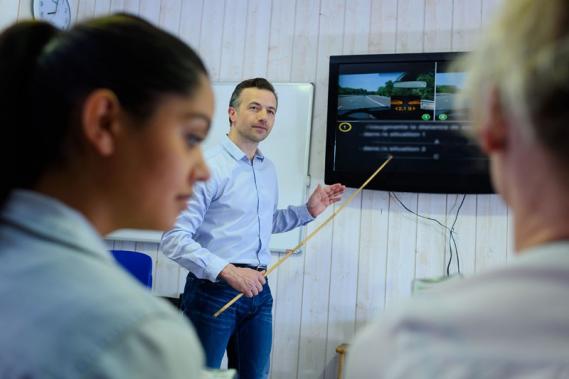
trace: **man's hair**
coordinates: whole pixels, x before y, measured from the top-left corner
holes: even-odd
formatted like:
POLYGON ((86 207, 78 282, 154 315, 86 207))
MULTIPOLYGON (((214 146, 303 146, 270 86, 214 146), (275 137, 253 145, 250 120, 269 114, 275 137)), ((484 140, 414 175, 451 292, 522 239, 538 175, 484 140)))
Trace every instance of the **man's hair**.
MULTIPOLYGON (((498 16, 490 26, 478 49, 465 57, 462 66, 468 73, 462 98, 462 105, 467 104, 469 109, 478 110, 484 109, 484 97, 491 86, 497 89, 503 109, 521 121, 516 123, 528 140, 533 140, 542 145, 552 156, 566 167, 569 166, 569 150, 566 145, 569 140, 569 128, 567 122, 569 118, 569 2, 565 0, 550 0, 546 2, 531 0, 520 0, 512 2, 505 2, 498 16)), ((471 114, 475 124, 479 123, 481 114, 471 114)))
MULTIPOLYGON (((278 107, 278 97, 276 92, 273 86, 267 79, 263 78, 251 78, 253 79, 248 79, 241 82, 236 86, 231 96, 229 103, 229 107, 238 108, 241 100, 240 95, 243 90, 247 88, 255 88, 270 91, 274 95, 278 107)), ((229 122, 231 126, 231 119, 229 122)))

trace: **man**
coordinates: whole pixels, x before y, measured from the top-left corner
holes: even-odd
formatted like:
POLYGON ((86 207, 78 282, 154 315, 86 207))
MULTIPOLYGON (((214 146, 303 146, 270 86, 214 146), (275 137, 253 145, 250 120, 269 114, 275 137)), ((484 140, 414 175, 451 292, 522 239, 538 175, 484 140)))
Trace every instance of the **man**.
POLYGON ((331 204, 339 201, 345 187, 339 184, 322 188, 318 186, 305 205, 277 210, 277 178, 274 166, 257 147, 271 132, 277 110, 277 96, 272 85, 266 79, 256 78, 241 82, 234 90, 229 105, 230 130, 227 139, 205 155, 211 170, 211 179, 203 185, 198 185, 186 211, 180 215, 174 228, 163 235, 161 246, 162 252, 189 270, 181 307, 194 324, 206 352, 207 366, 214 368, 219 367, 226 348, 230 367, 237 369, 241 378, 265 378, 268 374, 272 335, 272 295, 263 274, 270 262, 269 240, 272 233, 284 232, 310 222, 331 204), (246 295, 216 319, 212 315, 239 292, 246 295))
POLYGON ((505 1, 503 11, 491 26, 481 48, 466 59, 469 77, 466 93, 481 145, 490 157, 493 184, 513 211, 516 258, 506 267, 446 286, 437 293, 414 299, 404 308, 373 324, 358 335, 348 353, 347 377, 351 378, 569 378, 569 195, 569 2, 562 0, 543 2, 532 0, 505 1))

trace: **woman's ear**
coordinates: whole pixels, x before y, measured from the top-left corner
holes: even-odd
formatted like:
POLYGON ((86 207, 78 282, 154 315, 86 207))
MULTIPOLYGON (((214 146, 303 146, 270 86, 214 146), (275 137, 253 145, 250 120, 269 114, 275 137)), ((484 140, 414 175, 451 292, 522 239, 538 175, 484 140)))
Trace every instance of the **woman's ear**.
POLYGON ((482 121, 479 130, 479 138, 482 149, 488 154, 499 152, 504 150, 507 146, 509 122, 501 100, 499 92, 497 88, 493 87, 487 94, 486 103, 484 107, 484 114, 480 118, 482 121))
POLYGON ((112 91, 105 89, 98 89, 89 94, 83 105, 81 118, 83 131, 88 144, 91 147, 102 156, 108 156, 112 155, 115 149, 117 129, 121 108, 117 97, 112 91))

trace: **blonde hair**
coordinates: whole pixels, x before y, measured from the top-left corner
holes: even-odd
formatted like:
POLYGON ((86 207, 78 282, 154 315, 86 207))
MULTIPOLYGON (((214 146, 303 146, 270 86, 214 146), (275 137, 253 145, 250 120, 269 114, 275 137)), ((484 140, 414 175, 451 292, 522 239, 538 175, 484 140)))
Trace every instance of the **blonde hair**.
POLYGON ((549 0, 545 1, 527 0, 504 1, 502 8, 486 31, 477 50, 469 54, 459 63, 468 73, 462 97, 462 103, 467 102, 473 111, 471 115, 476 124, 480 116, 477 112, 484 111, 483 97, 488 94, 488 88, 492 87, 497 88, 503 108, 521 122, 515 126, 522 128, 525 136, 543 145, 553 156, 562 160, 565 165, 569 163, 569 0, 549 0))

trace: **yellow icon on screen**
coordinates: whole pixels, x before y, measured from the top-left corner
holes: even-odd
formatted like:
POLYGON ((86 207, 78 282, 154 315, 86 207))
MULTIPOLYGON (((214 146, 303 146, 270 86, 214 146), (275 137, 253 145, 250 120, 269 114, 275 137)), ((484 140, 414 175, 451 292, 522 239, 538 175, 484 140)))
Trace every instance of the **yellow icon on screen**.
POLYGON ((352 125, 350 123, 346 122, 341 122, 338 127, 340 131, 346 133, 352 130, 352 125))

